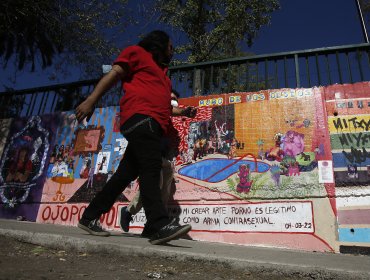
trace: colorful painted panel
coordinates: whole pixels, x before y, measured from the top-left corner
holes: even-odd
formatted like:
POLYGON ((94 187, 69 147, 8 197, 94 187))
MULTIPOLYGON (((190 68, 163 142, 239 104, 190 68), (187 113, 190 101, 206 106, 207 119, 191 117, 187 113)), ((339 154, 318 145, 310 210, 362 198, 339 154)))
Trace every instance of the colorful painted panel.
MULTIPOLYGON (((73 112, 66 112, 62 114, 61 123, 56 134, 56 139, 49 162, 47 179, 43 190, 40 209, 37 221, 45 223, 57 223, 71 225, 75 225, 81 216, 86 205, 104 185, 116 169, 128 143, 119 132, 113 128, 117 127, 117 107, 97 108, 89 123, 78 124, 76 120, 73 112)), ((124 202, 128 199, 122 194, 118 199, 118 201, 124 202)))
MULTIPOLYGON (((199 107, 195 119, 180 117, 171 119, 181 138, 178 156, 175 161, 176 189, 169 207, 171 214, 179 217, 181 222, 191 224, 193 228, 191 235, 195 239, 245 244, 261 244, 324 251, 336 251, 336 240, 332 229, 335 225, 336 213, 335 201, 332 197, 335 192, 333 179, 325 179, 327 174, 332 174, 332 165, 326 118, 321 89, 284 89, 255 93, 239 93, 184 99, 179 104, 199 107)), ((135 216, 132 228, 140 230, 145 222, 145 215, 141 212, 135 216)), ((131 200, 132 189, 124 194, 131 200)))
POLYGON ((369 240, 370 220, 368 219, 370 211, 370 98, 369 94, 370 88, 370 84, 368 82, 349 85, 337 85, 326 88, 325 92, 326 98, 326 106, 328 113, 328 121, 333 158, 334 172, 336 186, 338 215, 338 231, 341 250, 350 251, 349 249, 364 246, 369 247, 369 240))
POLYGON ((38 209, 47 168, 50 152, 50 148, 53 142, 55 136, 56 128, 59 123, 59 118, 55 115, 47 115, 43 116, 33 116, 30 118, 14 119, 11 126, 0 164, 0 190, 1 206, 0 217, 9 218, 15 218, 18 216, 31 221, 35 221, 38 209))
POLYGON ((316 100, 315 95, 321 95, 312 89, 298 90, 267 91, 256 94, 241 93, 237 95, 225 95, 213 97, 209 103, 216 99, 221 106, 206 106, 208 100, 183 100, 189 104, 199 106, 199 113, 194 120, 189 119, 185 121, 181 118, 174 118, 174 124, 179 131, 183 141, 180 146, 180 156, 177 163, 179 177, 203 187, 228 193, 237 198, 249 199, 253 198, 272 199, 281 197, 288 198, 302 198, 314 196, 326 196, 326 190, 324 184, 319 182, 318 161, 326 159, 330 159, 329 150, 325 150, 327 143, 317 136, 325 135, 325 128, 320 128, 316 116, 316 100), (231 100, 240 100, 234 105, 231 100))

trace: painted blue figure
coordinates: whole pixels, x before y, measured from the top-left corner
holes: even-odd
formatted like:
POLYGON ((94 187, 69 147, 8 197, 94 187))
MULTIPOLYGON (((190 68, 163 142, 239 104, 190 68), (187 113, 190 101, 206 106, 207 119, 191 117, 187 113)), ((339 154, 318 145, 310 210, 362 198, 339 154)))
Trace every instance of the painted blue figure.
POLYGON ((94 173, 94 168, 92 167, 90 167, 88 175, 87 188, 91 187, 91 188, 93 187, 94 173))

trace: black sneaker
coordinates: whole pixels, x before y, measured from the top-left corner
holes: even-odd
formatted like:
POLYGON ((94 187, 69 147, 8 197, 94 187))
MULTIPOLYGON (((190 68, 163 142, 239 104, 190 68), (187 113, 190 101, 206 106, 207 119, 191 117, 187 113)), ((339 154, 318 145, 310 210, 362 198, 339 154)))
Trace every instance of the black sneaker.
POLYGON ((85 219, 81 219, 78 224, 78 227, 84 230, 93 235, 100 236, 108 236, 111 234, 102 228, 100 224, 99 219, 94 220, 90 221, 85 219))
POLYGON ((155 234, 155 231, 154 231, 147 226, 145 225, 141 234, 141 237, 145 238, 149 238, 155 234))
POLYGON ((156 245, 164 243, 177 238, 187 233, 191 230, 191 226, 189 225, 182 225, 182 226, 178 223, 177 219, 173 219, 170 223, 161 228, 160 230, 150 237, 150 240, 149 240, 151 244, 156 245))
POLYGON ((120 228, 125 232, 129 232, 129 225, 130 223, 133 219, 131 214, 127 209, 127 207, 122 207, 119 212, 119 214, 118 219, 120 228))

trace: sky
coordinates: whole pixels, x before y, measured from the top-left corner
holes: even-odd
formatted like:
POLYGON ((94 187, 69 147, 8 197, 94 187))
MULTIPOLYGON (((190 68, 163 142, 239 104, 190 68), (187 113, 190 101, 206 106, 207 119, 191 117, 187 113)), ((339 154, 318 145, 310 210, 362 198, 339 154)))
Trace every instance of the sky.
MULTIPOLYGON (((271 14, 271 24, 263 27, 260 31, 251 48, 245 48, 245 52, 251 52, 259 55, 327 47, 365 43, 365 38, 362 29, 361 23, 356 4, 356 0, 280 0, 281 9, 271 14)), ((0 92, 6 91, 4 86, 20 89, 39 87, 61 83, 66 83, 80 80, 79 74, 60 77, 58 80, 49 80, 50 72, 50 68, 43 71, 39 70, 34 73, 30 73, 26 71, 15 73, 13 66, 5 69, 1 69, 2 73, 0 76, 0 92)), ((131 27, 127 33, 127 37, 122 39, 122 41, 136 43, 136 39, 134 35, 134 30, 145 33, 162 27, 155 23, 141 27, 131 27)), ((174 43, 182 39, 170 29, 166 29, 172 38, 174 43)), ((138 3, 136 0, 131 2, 138 3)))

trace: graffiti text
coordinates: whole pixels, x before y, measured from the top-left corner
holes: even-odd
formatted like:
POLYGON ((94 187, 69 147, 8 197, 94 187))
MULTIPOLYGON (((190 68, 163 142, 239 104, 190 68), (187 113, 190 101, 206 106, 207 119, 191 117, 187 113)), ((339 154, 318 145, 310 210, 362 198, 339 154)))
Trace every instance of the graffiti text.
POLYGON ((364 148, 360 149, 356 149, 352 147, 351 150, 352 151, 348 153, 345 151, 343 151, 344 156, 348 159, 347 160, 351 162, 352 163, 361 163, 366 161, 368 157, 369 159, 370 157, 370 153, 364 148))
POLYGON ((369 131, 370 124, 370 120, 360 119, 356 118, 358 117, 352 117, 354 118, 345 119, 339 118, 333 119, 333 123, 334 127, 338 130, 348 129, 352 127, 355 129, 362 129, 365 131, 369 131))

